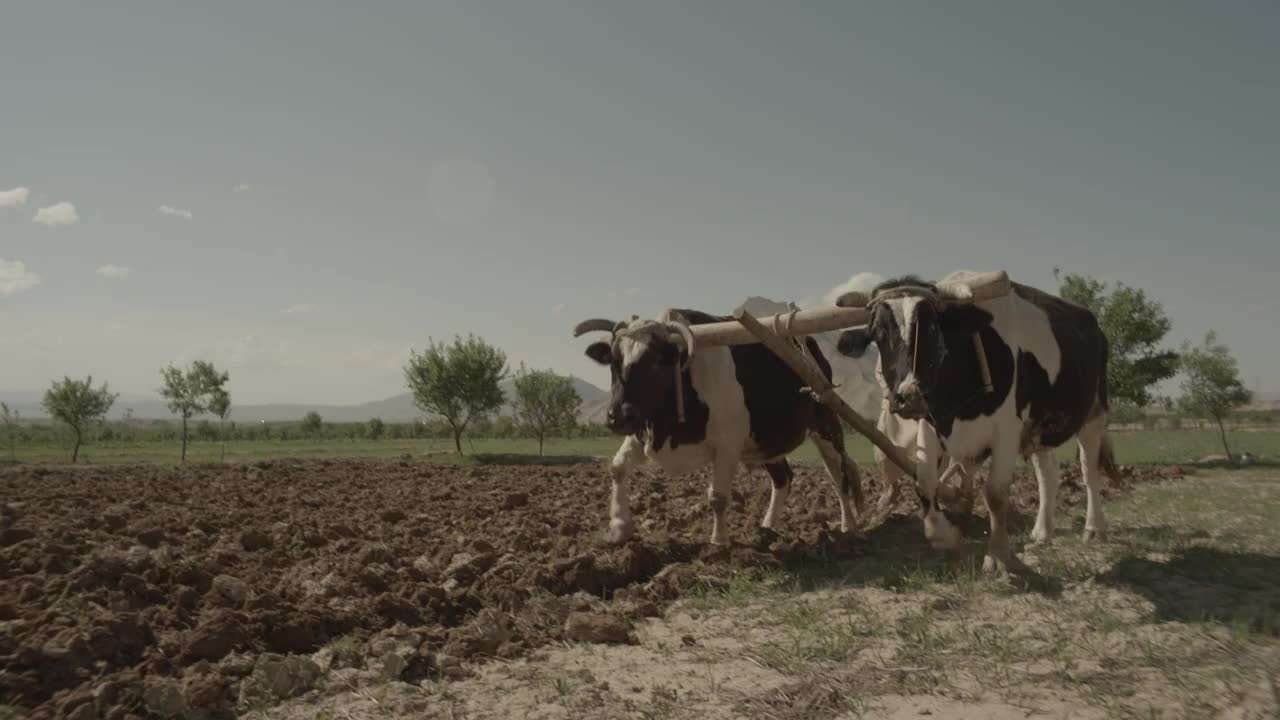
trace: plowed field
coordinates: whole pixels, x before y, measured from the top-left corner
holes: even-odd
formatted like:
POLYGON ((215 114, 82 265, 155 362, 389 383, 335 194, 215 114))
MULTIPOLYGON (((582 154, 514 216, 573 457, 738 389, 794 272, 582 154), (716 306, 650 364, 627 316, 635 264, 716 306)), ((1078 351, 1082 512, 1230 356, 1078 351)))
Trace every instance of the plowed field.
MULTIPOLYGON (((659 613, 664 604, 697 585, 712 585, 741 568, 798 562, 807 557, 853 557, 884 517, 868 518, 858 535, 843 538, 829 528, 839 515, 829 483, 819 468, 801 468, 777 537, 763 537, 756 528, 769 497, 764 473, 740 478, 731 507, 732 547, 707 547, 706 476, 673 479, 642 471, 631 486, 639 538, 623 547, 603 545, 608 481, 600 466, 454 466, 346 461, 277 461, 247 465, 210 466, 14 467, 0 469, 0 700, 23 717, 123 718, 171 711, 191 717, 231 717, 236 709, 306 691, 317 673, 349 672, 355 683, 361 673, 406 679, 458 676, 490 657, 512 657, 563 638, 625 642, 628 619, 659 613), (287 664, 286 659, 307 654, 304 665, 287 664)), ((1015 507, 1034 508, 1035 482, 1020 476, 1015 507)), ((1060 502, 1076 504, 1083 496, 1068 470, 1060 502)), ((1180 471, 1126 470, 1127 481, 1177 475, 1180 471)), ((869 505, 881 491, 873 478, 863 477, 869 505)), ((904 503, 894 515, 914 512, 904 503)))

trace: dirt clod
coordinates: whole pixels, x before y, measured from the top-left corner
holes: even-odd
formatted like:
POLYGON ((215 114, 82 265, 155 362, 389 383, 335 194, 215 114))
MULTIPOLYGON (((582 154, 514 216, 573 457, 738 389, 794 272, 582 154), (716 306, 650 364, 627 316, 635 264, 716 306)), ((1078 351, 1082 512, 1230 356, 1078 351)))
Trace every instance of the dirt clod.
POLYGON ((631 641, 631 626, 629 622, 617 616, 578 612, 570 613, 566 621, 565 632, 567 639, 583 642, 610 644, 624 644, 631 641))

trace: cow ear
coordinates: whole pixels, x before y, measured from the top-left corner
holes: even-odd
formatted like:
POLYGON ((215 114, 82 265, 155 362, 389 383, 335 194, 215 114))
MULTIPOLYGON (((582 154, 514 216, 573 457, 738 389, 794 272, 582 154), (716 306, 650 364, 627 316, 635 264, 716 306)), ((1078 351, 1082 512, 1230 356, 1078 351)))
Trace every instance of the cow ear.
POLYGON ((612 349, 610 344, 602 341, 591 344, 588 346, 585 353, 587 357, 602 365, 610 365, 612 361, 612 349))
POLYGON ((953 304, 945 307, 940 314, 940 326, 943 333, 975 334, 990 325, 993 320, 993 315, 985 310, 970 304, 953 304))
POLYGON ((869 329, 864 327, 846 331, 839 336, 837 347, 838 352, 852 358, 859 358, 864 354, 871 343, 872 339, 869 329))

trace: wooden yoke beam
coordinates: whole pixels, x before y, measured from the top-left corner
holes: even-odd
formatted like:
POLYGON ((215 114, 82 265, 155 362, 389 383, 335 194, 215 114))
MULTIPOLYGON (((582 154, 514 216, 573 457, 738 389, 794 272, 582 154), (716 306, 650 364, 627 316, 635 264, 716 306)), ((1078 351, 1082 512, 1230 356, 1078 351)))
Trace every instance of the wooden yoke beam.
POLYGON ((855 430, 869 439, 883 452, 887 458, 911 477, 915 478, 915 464, 870 421, 861 416, 839 397, 831 383, 818 370, 810 364, 795 346, 769 329, 742 307, 733 313, 734 319, 758 341, 762 343, 778 356, 806 382, 815 398, 833 410, 841 419, 855 430))

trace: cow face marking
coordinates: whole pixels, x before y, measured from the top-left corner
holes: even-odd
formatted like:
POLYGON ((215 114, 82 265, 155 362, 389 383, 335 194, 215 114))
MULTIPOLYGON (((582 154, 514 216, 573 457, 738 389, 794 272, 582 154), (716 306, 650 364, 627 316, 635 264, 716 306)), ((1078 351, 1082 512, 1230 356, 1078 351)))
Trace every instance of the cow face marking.
POLYGON ((919 296, 886 298, 876 304, 867 328, 843 332, 838 343, 838 350, 847 356, 859 357, 873 341, 879 350, 878 376, 887 393, 892 413, 908 419, 921 419, 927 415, 926 398, 935 381, 945 349, 942 339, 936 306, 930 298, 919 296))
POLYGON ((903 418, 918 420, 928 416, 928 397, 936 389, 947 346, 947 336, 955 333, 974 334, 991 322, 991 314, 970 305, 944 305, 937 298, 933 288, 915 278, 906 278, 878 287, 868 328, 842 333, 837 348, 843 354, 858 358, 873 341, 880 352, 878 376, 888 396, 891 412, 903 418))
POLYGON ((674 392, 676 367, 684 355, 680 347, 661 331, 638 333, 634 336, 620 335, 612 343, 598 342, 588 347, 587 356, 601 364, 609 365, 611 370, 611 396, 606 423, 611 431, 620 435, 634 435, 640 433, 662 414, 674 392))

